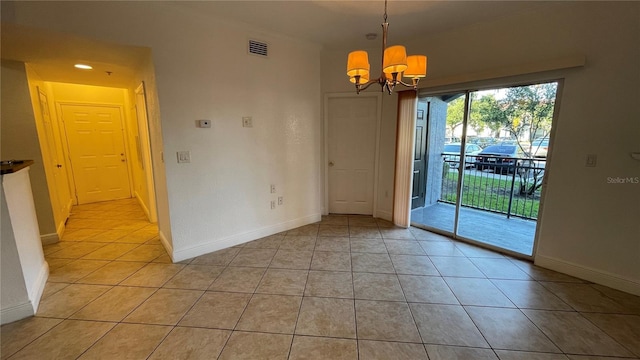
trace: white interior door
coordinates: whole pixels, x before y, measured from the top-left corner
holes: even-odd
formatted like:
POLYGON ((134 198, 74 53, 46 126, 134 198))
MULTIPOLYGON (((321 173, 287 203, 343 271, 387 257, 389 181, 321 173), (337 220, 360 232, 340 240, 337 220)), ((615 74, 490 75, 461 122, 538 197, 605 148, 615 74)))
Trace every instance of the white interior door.
POLYGON ((120 107, 78 105, 61 105, 63 119, 67 135, 69 150, 78 200, 79 204, 127 198, 131 197, 128 169, 125 152, 123 128, 120 107))
POLYGON ((375 163, 378 108, 377 97, 360 97, 328 98, 328 190, 329 212, 341 214, 360 214, 369 215, 373 214, 374 201, 375 163))

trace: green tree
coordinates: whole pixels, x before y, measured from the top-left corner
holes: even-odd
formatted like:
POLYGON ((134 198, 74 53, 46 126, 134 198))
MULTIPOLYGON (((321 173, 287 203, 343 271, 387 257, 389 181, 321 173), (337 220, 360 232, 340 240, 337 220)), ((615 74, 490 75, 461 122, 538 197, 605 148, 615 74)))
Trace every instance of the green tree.
POLYGON ((518 140, 519 145, 525 153, 532 154, 531 144, 535 138, 547 138, 550 132, 557 87, 557 83, 546 83, 533 85, 509 88, 507 91, 506 97, 503 101, 504 105, 504 112, 508 120, 504 127, 518 140))
POLYGON ((447 113, 446 122, 447 130, 452 137, 454 136, 454 132, 457 127, 462 125, 464 116, 465 97, 463 96, 449 102, 447 109, 447 113))
POLYGON ((532 196, 542 184, 544 172, 544 166, 540 167, 533 159, 534 150, 532 146, 536 138, 548 138, 551 128, 557 88, 557 83, 546 83, 512 88, 508 89, 504 102, 503 108, 508 121, 505 127, 516 139, 520 148, 527 154, 528 159, 522 161, 522 166, 517 173, 520 178, 519 196, 532 196))
POLYGON ((500 104, 493 94, 485 95, 476 100, 473 92, 472 94, 472 101, 469 122, 476 132, 480 132, 487 128, 491 129, 493 135, 497 137, 499 133, 505 126, 508 122, 507 117, 500 104))

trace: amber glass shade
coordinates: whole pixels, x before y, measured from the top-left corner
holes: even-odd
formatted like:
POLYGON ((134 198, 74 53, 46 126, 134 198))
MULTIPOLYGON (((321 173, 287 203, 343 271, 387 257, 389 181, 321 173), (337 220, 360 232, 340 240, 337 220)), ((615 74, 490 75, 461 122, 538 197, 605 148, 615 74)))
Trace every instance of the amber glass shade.
POLYGON ((353 77, 357 75, 363 75, 366 73, 368 76, 369 70, 368 54, 366 51, 359 50, 349 53, 347 65, 347 74, 349 77, 353 77))
POLYGON ((421 78, 426 76, 427 66, 427 57, 424 55, 412 55, 407 57, 407 68, 404 73, 404 77, 415 78, 421 78))
POLYGON ((400 45, 396 45, 387 48, 384 52, 383 72, 388 73, 399 73, 405 71, 407 68, 407 61, 406 50, 404 46, 400 45))

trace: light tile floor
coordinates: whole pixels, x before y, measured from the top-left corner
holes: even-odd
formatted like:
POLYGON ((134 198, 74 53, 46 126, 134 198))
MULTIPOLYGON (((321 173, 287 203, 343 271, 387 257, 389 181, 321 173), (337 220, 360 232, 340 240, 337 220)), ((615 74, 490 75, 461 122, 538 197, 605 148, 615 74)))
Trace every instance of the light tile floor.
POLYGON ((640 357, 640 298, 589 283, 419 229, 397 229, 389 223, 364 216, 327 216, 317 223, 172 265, 158 239, 156 227, 146 221, 134 199, 75 207, 62 242, 44 247, 52 272, 36 317, 1 326, 1 359, 347 359, 416 359, 589 360, 640 357))

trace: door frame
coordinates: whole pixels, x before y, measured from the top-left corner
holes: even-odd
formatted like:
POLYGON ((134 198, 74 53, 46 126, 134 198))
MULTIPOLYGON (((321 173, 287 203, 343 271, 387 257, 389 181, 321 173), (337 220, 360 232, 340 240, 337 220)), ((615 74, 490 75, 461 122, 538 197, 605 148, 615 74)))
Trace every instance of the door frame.
POLYGON ((148 166, 144 169, 146 178, 149 201, 148 208, 148 215, 150 222, 157 223, 158 218, 157 213, 157 203, 155 185, 154 169, 152 159, 151 138, 149 126, 146 90, 144 81, 143 80, 137 88, 134 91, 136 115, 136 123, 138 127, 138 133, 139 141, 141 142, 139 151, 144 152, 144 154, 140 154, 143 158, 143 163, 148 166), (140 110, 143 115, 141 119, 138 112, 138 106, 141 105, 145 108, 140 110), (138 104, 138 97, 141 96, 142 104, 138 104), (145 136, 144 140, 139 136, 144 132, 145 136))
MULTIPOLYGON (((461 236, 457 235, 457 231, 459 211, 461 200, 460 198, 462 186, 461 182, 458 183, 456 188, 457 194, 456 207, 454 219, 454 231, 452 232, 418 224, 412 223, 409 225, 451 237, 456 240, 468 243, 512 256, 518 258, 529 260, 535 260, 538 248, 539 241, 539 236, 543 223, 544 205, 547 192, 549 173, 552 168, 553 154, 553 150, 563 92, 565 77, 561 75, 539 76, 528 77, 523 80, 519 80, 509 78, 483 82, 479 84, 453 84, 449 86, 438 87, 433 89, 425 88, 418 91, 418 98, 430 96, 435 96, 455 92, 463 92, 467 94, 467 99, 465 102, 469 101, 468 94, 475 91, 510 87, 525 86, 535 84, 550 82, 557 82, 556 98, 552 118, 551 130, 549 135, 550 141, 542 187, 541 192, 538 217, 534 236, 532 253, 530 256, 461 236)), ((466 128, 463 133, 462 150, 467 142, 464 139, 466 133, 466 128)), ((467 116, 469 116, 465 110, 465 123, 468 121, 467 116)), ((414 185, 411 181, 410 188, 414 185)), ((465 109, 468 105, 469 104, 465 104, 465 109)))
POLYGON ((129 181, 129 186, 130 198, 134 193, 132 173, 129 149, 129 139, 124 133, 127 128, 126 126, 127 122, 125 116, 124 105, 116 103, 101 103, 65 101, 56 101, 56 111, 57 115, 60 120, 59 125, 61 128, 61 133, 64 137, 63 142, 64 159, 67 170, 67 175, 69 182, 70 189, 73 190, 72 198, 75 206, 79 204, 73 168, 71 161, 69 143, 67 131, 62 111, 62 106, 66 105, 77 106, 110 107, 118 109, 120 113, 123 132, 124 149, 125 157, 127 160, 127 173, 129 181))
POLYGON ((58 135, 60 135, 59 131, 58 122, 55 116, 55 104, 50 104, 49 100, 50 96, 42 86, 36 86, 37 98, 38 107, 34 111, 38 133, 39 142, 43 156, 43 162, 46 178, 47 187, 50 193, 50 200, 53 211, 56 233, 59 240, 64 232, 66 222, 70 215, 71 209, 74 201, 69 186, 68 178, 62 178, 68 174, 67 168, 60 170, 56 165, 67 167, 63 146, 60 136, 56 136, 56 130, 58 135), (46 101, 51 133, 47 132, 45 121, 45 110, 42 105, 43 99, 46 101), (66 198, 61 197, 60 191, 65 188, 67 189, 69 196, 66 198), (54 160, 57 161, 54 166, 54 160))
POLYGON ((378 207, 379 160, 380 150, 380 143, 382 112, 382 93, 363 93, 359 94, 349 93, 326 93, 324 96, 322 136, 323 138, 322 144, 323 148, 321 160, 322 162, 321 169, 323 180, 323 200, 322 215, 328 215, 329 207, 329 178, 328 173, 329 169, 328 162, 329 140, 328 138, 329 128, 329 101, 332 99, 343 98, 375 98, 377 110, 375 132, 376 130, 375 139, 374 174, 373 201, 373 217, 377 217, 378 207))

